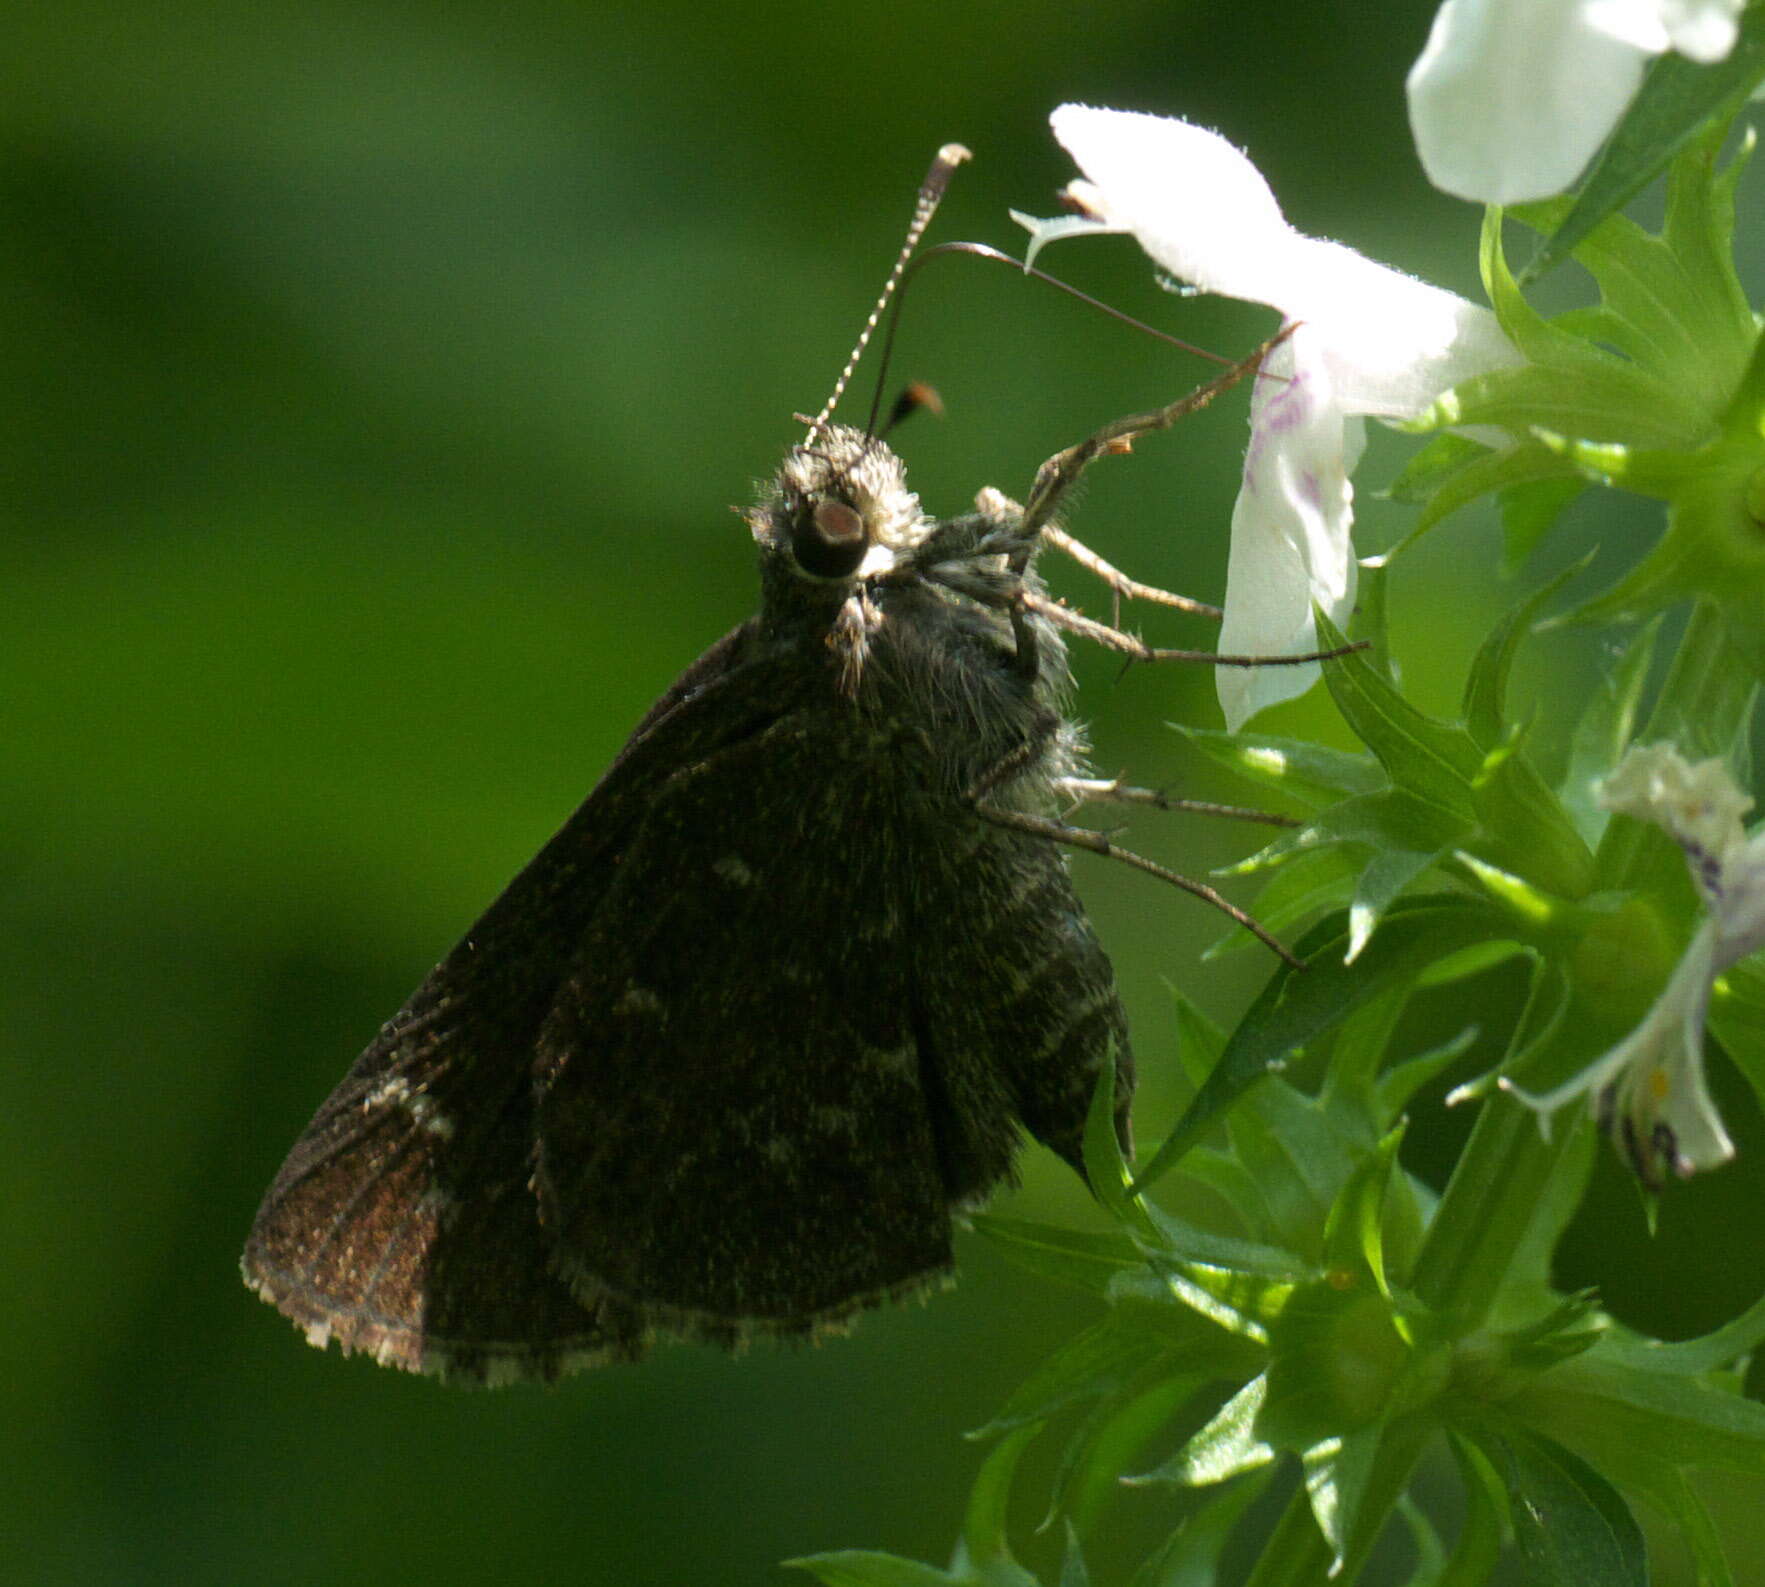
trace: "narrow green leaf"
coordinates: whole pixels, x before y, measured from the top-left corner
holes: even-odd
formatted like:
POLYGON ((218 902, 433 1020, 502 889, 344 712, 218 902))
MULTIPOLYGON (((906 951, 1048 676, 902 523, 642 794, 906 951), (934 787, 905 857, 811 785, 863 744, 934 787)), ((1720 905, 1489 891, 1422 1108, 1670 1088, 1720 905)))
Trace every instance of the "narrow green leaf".
POLYGON ((1135 1393, 1122 1396, 1099 1407, 1067 1444, 1053 1482, 1050 1507, 1044 1528, 1057 1516, 1065 1514, 1082 1536, 1091 1535, 1099 1518, 1121 1490, 1126 1469, 1134 1464, 1147 1443, 1166 1428, 1185 1403, 1205 1386, 1212 1375, 1200 1370, 1168 1374, 1135 1393))
POLYGON ((1397 1513, 1404 1523, 1417 1556, 1415 1568, 1403 1587, 1438 1587, 1447 1564, 1445 1548, 1431 1520, 1416 1502, 1405 1493, 1398 1502, 1397 1513))
POLYGON ((1701 1375, 1729 1366, 1765 1342, 1765 1295, 1742 1313, 1711 1332, 1693 1339, 1670 1343, 1652 1339, 1639 1339, 1613 1333, 1601 1347, 1602 1358, 1630 1368, 1687 1376, 1701 1375))
POLYGON ((1519 572, 1535 549, 1570 506, 1586 492, 1589 482, 1579 477, 1545 477, 1522 480, 1503 488, 1497 494, 1503 544, 1502 575, 1510 578, 1519 572))
MULTIPOLYGON (((1285 937, 1292 927, 1324 912, 1346 907, 1353 893, 1360 869, 1353 851, 1342 845, 1329 845, 1292 854, 1257 894, 1251 912, 1267 929, 1285 937)), ((1204 963, 1247 948, 1266 953, 1266 947, 1250 931, 1234 925, 1227 934, 1209 947, 1202 956, 1204 963)), ((1232 867, 1221 874, 1243 874, 1249 867, 1232 867)))
POLYGON ((1673 1516, 1692 1554, 1698 1573, 1698 1587, 1736 1587, 1723 1544, 1714 1523, 1702 1501, 1681 1472, 1675 1471, 1665 1477, 1655 1494, 1673 1516))
POLYGON ((1259 1344, 1267 1341, 1266 1325, 1278 1317, 1295 1288, 1294 1280, 1274 1279, 1199 1262, 1173 1260, 1155 1252, 1147 1259, 1164 1283, 1169 1294, 1182 1305, 1230 1332, 1259 1344))
POLYGON ((1301 1047, 1332 1029, 1355 1010, 1393 986, 1414 978, 1433 962, 1465 948, 1512 935, 1508 917, 1474 900, 1449 898, 1401 900, 1354 966, 1345 966, 1346 923, 1340 916, 1322 922, 1302 939, 1297 949, 1305 970, 1278 969, 1229 1040, 1221 1058, 1172 1131, 1137 1178, 1137 1187, 1149 1184, 1177 1163, 1252 1085, 1278 1069, 1301 1047))
POLYGON ((1385 1199, 1406 1126, 1400 1123, 1379 1142, 1378 1149, 1357 1167, 1346 1183, 1329 1213, 1324 1236, 1326 1268, 1333 1272, 1353 1272, 1364 1266, 1382 1295, 1389 1299, 1391 1294, 1386 1274, 1383 1232, 1385 1199))
POLYGON ((1474 1044, 1480 1034, 1479 1027, 1469 1026, 1441 1045, 1405 1060, 1394 1066, 1379 1078, 1377 1093, 1377 1116, 1382 1125, 1388 1125, 1402 1113, 1416 1092, 1458 1061, 1474 1044))
POLYGON ((1376 1077, 1388 1053, 1394 1031, 1409 1001, 1409 987, 1395 986, 1369 1001, 1339 1024, 1317 1102, 1340 1134, 1357 1136, 1381 1128, 1373 1099, 1376 1077))
POLYGON ((1535 1428, 1544 1429, 1604 1458, 1618 1458, 1629 1452, 1677 1465, 1726 1469, 1757 1477, 1765 1474, 1765 1405, 1683 1376, 1633 1368, 1603 1359, 1603 1350, 1597 1349, 1564 1362, 1519 1391, 1507 1404, 1511 1413, 1535 1428))
MULTIPOLYGON (((1469 786, 1483 760, 1480 750, 1463 730, 1430 717, 1412 707, 1360 653, 1340 657, 1324 672, 1332 697, 1352 728, 1384 766, 1395 787, 1423 803, 1448 811, 1467 823, 1475 817, 1469 786)), ((1332 646, 1345 642, 1340 632, 1320 612, 1316 617, 1321 645, 1332 646)))
POLYGON ((1138 1248, 1126 1235, 1073 1230, 979 1212, 966 1218, 969 1226, 995 1244, 1011 1260, 1037 1275, 1073 1285, 1099 1297, 1107 1291, 1111 1278, 1125 1269, 1137 1269, 1144 1264, 1138 1248))
POLYGON ((1633 736, 1641 693, 1647 679, 1664 614, 1658 614, 1640 627, 1614 666, 1602 670, 1593 695, 1577 722, 1560 800, 1584 842, 1591 848, 1599 844, 1610 815, 1597 801, 1597 786, 1614 768, 1633 736))
POLYGON ((1467 677, 1461 711, 1469 734, 1486 752, 1503 743, 1508 737, 1506 694, 1513 663, 1521 641, 1530 634, 1540 611, 1569 582, 1580 575, 1593 560, 1591 551, 1506 610, 1480 646, 1467 677))
POLYGON ((1086 1119, 1082 1143, 1082 1154, 1088 1182, 1100 1205, 1131 1234, 1151 1234, 1145 1211, 1130 1192, 1131 1173, 1121 1151, 1116 1122, 1116 1066, 1113 1048, 1108 1061, 1101 1065, 1086 1119))
POLYGON ((1553 1439, 1505 1425, 1499 1437, 1500 1463, 1508 1481, 1516 1541, 1534 1587, 1647 1587, 1649 1578, 1643 1534, 1622 1497, 1595 1469, 1553 1439))
POLYGON ((968 1559, 978 1567, 997 1562, 1012 1563, 1012 1557, 1007 1538, 1007 1508, 1015 1469, 1024 1449, 1040 1430, 1040 1424, 1023 1426, 1005 1435, 986 1456, 970 1493, 963 1529, 963 1544, 968 1559))
POLYGON ((1524 878, 1536 897, 1572 900, 1583 898, 1595 885, 1595 860, 1561 803, 1525 755, 1521 736, 1516 734, 1490 752, 1473 787, 1480 829, 1470 846, 1502 868, 1524 878))
POLYGON ((1254 1426, 1266 1392, 1266 1379, 1259 1376, 1246 1384, 1174 1456, 1150 1472, 1123 1479, 1131 1485, 1205 1486, 1270 1464, 1276 1451, 1257 1437, 1254 1426))
POLYGON ((960 1578, 928 1565, 879 1552, 846 1550, 793 1558, 781 1562, 784 1567, 805 1571, 829 1587, 949 1587, 960 1578))
POLYGON ((1384 849, 1375 852, 1364 867, 1349 907, 1349 939, 1344 957, 1349 964, 1357 960, 1388 911, 1413 883, 1436 864, 1444 850, 1443 846, 1432 850, 1384 849))
POLYGON ((1491 454, 1489 446, 1449 431, 1432 437, 1427 444, 1410 457, 1393 481, 1380 494, 1393 501, 1412 504, 1422 501, 1470 464, 1491 454))
POLYGON ((1187 1519, 1133 1577, 1131 1587, 1222 1587, 1219 1571, 1221 1557, 1240 1519, 1267 1486, 1268 1468, 1225 1485, 1187 1519))
POLYGON ((1450 1557, 1434 1587, 1486 1587, 1500 1558, 1505 1534, 1509 1529, 1505 1486, 1483 1450, 1455 1432, 1449 1436, 1449 1445, 1459 1470, 1465 1502, 1465 1514, 1450 1557))
MULTIPOLYGON (((1572 463, 1533 437, 1494 451, 1487 451, 1442 483, 1422 509, 1412 527, 1386 557, 1388 563, 1459 510, 1486 495, 1495 495, 1499 503, 1508 493, 1553 484, 1586 487, 1572 463)), ((1438 423, 1460 423, 1459 398, 1467 398, 1476 407, 1501 394, 1502 388, 1491 383, 1471 381, 1455 390, 1453 411, 1430 416, 1438 423)))
POLYGON ((1059 1587, 1090 1587, 1090 1578, 1084 1560, 1077 1531, 1069 1519, 1066 1528, 1066 1542, 1060 1578, 1059 1587))
POLYGON ((1265 786, 1313 804, 1324 804, 1346 794, 1372 792, 1384 786, 1387 780, 1375 761, 1365 754, 1345 752, 1306 741, 1252 733, 1230 733, 1171 722, 1172 729, 1223 766, 1265 786))
POLYGON ((1145 1205, 1157 1234, 1161 1254, 1178 1261, 1199 1263, 1274 1281, 1300 1282, 1314 1275, 1311 1269, 1291 1251, 1269 1244, 1217 1234, 1201 1228, 1149 1202, 1145 1205))
POLYGON ((1302 1453, 1303 1478, 1313 1514, 1333 1553, 1332 1575, 1342 1567, 1348 1540, 1357 1523, 1384 1428, 1373 1424, 1314 1446, 1302 1453))
POLYGON ((1113 1310, 1104 1321, 1080 1333, 1043 1362, 1013 1393, 990 1421, 966 1435, 971 1439, 984 1439, 1032 1422, 1040 1424, 1057 1411, 1084 1399, 1099 1398, 1114 1393, 1146 1371, 1152 1362, 1171 1350, 1169 1337, 1135 1325, 1130 1316, 1113 1310))
POLYGON ((1224 1048, 1226 1032, 1181 991, 1174 991, 1174 998, 1180 1063, 1191 1086, 1198 1086, 1204 1082, 1224 1048))

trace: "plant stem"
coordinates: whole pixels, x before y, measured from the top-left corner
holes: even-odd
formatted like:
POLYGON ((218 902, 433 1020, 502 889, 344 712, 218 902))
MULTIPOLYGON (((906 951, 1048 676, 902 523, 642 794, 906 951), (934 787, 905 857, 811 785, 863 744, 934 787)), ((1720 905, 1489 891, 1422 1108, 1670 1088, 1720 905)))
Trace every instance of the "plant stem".
POLYGON ((1302 1483, 1292 1494, 1282 1515, 1245 1583, 1245 1587, 1324 1587, 1332 1560, 1332 1551, 1313 1517, 1306 1489, 1302 1483))
POLYGON ((1454 1331, 1469 1331, 1482 1323, 1497 1297, 1540 1204, 1545 1184, 1567 1137, 1555 1143, 1544 1141, 1536 1115, 1507 1095, 1497 1094, 1485 1101, 1418 1254, 1413 1283, 1417 1293, 1431 1309, 1449 1320, 1454 1331))

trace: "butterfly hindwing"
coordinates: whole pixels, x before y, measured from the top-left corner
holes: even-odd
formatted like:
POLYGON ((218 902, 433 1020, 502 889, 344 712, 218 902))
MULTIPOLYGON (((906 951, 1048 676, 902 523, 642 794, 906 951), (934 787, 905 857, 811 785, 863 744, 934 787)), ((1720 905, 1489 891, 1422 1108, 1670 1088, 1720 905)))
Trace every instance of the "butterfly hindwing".
POLYGON ((642 825, 650 793, 684 762, 765 731, 789 688, 750 657, 746 626, 703 655, 651 712, 600 785, 387 1025, 323 1105, 286 1160, 256 1217, 243 1260, 248 1281, 321 1343, 328 1339, 408 1369, 482 1380, 541 1375, 642 1352, 647 1328, 638 1314, 609 1300, 584 1306, 552 1272, 551 1241, 537 1221, 532 1191, 533 1059, 539 1032, 625 845, 642 825), (764 686, 736 692, 748 706, 725 699, 736 676, 764 686))

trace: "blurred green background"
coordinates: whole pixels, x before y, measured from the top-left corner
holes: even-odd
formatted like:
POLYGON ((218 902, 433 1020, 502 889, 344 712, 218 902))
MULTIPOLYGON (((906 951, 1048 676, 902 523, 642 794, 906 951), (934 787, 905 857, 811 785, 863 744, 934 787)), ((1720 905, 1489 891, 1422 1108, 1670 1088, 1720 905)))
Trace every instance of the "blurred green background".
MULTIPOLYGON (((278 7, 72 3, 10 10, 0 71, 0 529, 5 538, 0 715, 0 1004, 7 1072, 0 1112, 0 1267, 4 1267, 0 1581, 61 1583, 777 1583, 780 1557, 848 1545, 945 1558, 979 1453, 959 1440, 1087 1311, 963 1242, 963 1286, 929 1306, 871 1316, 848 1342, 733 1360, 691 1347, 540 1390, 471 1394, 316 1353, 238 1284, 235 1256, 259 1195, 310 1112, 389 1012, 586 792, 652 698, 753 603, 752 545, 732 514, 823 398, 886 270, 931 151, 950 138, 973 148, 934 234, 1018 245, 1007 205, 1045 214, 1071 170, 1044 125, 1062 99, 1185 113, 1249 145, 1296 222, 1473 294, 1476 214, 1428 190, 1408 148, 1400 85, 1432 6, 1250 8, 1222 3, 807 6, 312 3, 278 7)), ((929 508, 956 512, 987 482, 1021 496, 1039 460, 1111 417, 1175 397, 1208 371, 1003 270, 951 261, 916 285, 894 375, 934 382, 949 416, 917 419, 900 442, 929 508)), ((1705 1329, 1758 1294, 1761 1130, 1724 1072, 1742 1163, 1669 1196, 1655 1240, 1611 1163, 1565 1253, 1566 1282, 1598 1282, 1623 1316, 1671 1336, 1705 1329)), ((1097 471, 1073 527, 1139 577, 1217 598, 1244 423, 1241 397, 1097 471)), ((1143 877, 1080 857, 1079 884, 1118 963, 1143 1060, 1142 1136, 1173 1116, 1168 985, 1228 1019, 1267 969, 1252 956, 1197 965, 1221 923, 1143 877)), ((1492 526, 1471 516, 1403 565, 1394 594, 1398 647, 1420 700, 1450 711, 1470 646, 1515 592, 1492 578, 1492 526)), ((1100 766, 1201 795, 1235 795, 1184 756, 1165 720, 1218 724, 1209 679, 1081 660, 1100 766)), ((1273 326, 1268 312, 1162 296, 1130 243, 1063 247, 1047 263, 1116 302, 1235 357, 1273 326)), ((1524 681, 1544 716, 1579 697, 1603 651, 1571 634, 1533 647, 1524 681)), ((1217 824, 1137 819, 1133 844, 1197 874, 1250 846, 1217 824)), ((1068 1171, 1032 1150, 1016 1212, 1083 1220, 1088 1208, 1068 1171)), ((1107 1580, 1170 1514, 1165 1498, 1132 1494, 1094 1560, 1107 1580)), ((1615 562, 1647 519, 1604 504, 1546 547, 1560 564, 1597 531, 1615 562)), ((1414 1167, 1438 1180, 1462 1126, 1430 1097, 1419 1110, 1414 1167)), ((1362 472, 1368 544, 1398 519, 1369 497, 1380 468, 1362 472)), ((1757 1511, 1758 1491, 1715 1495, 1727 1522, 1757 1511)), ((1206 637, 1157 615, 1146 628, 1166 644, 1206 637)), ((1095 587, 1059 571, 1059 588, 1103 611, 1095 587)), ((1312 701, 1269 725, 1324 719, 1312 701)))

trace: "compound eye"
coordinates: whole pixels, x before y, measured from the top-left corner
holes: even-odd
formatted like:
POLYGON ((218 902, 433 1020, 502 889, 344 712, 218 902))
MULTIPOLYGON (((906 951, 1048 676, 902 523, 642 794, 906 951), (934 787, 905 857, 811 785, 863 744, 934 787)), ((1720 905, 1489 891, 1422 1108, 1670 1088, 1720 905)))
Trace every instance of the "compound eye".
POLYGON ((846 502, 829 498, 818 501, 811 512, 796 519, 792 527, 792 552, 799 567, 806 573, 819 578, 836 579, 849 577, 858 569, 868 549, 868 535, 862 514, 846 502))

